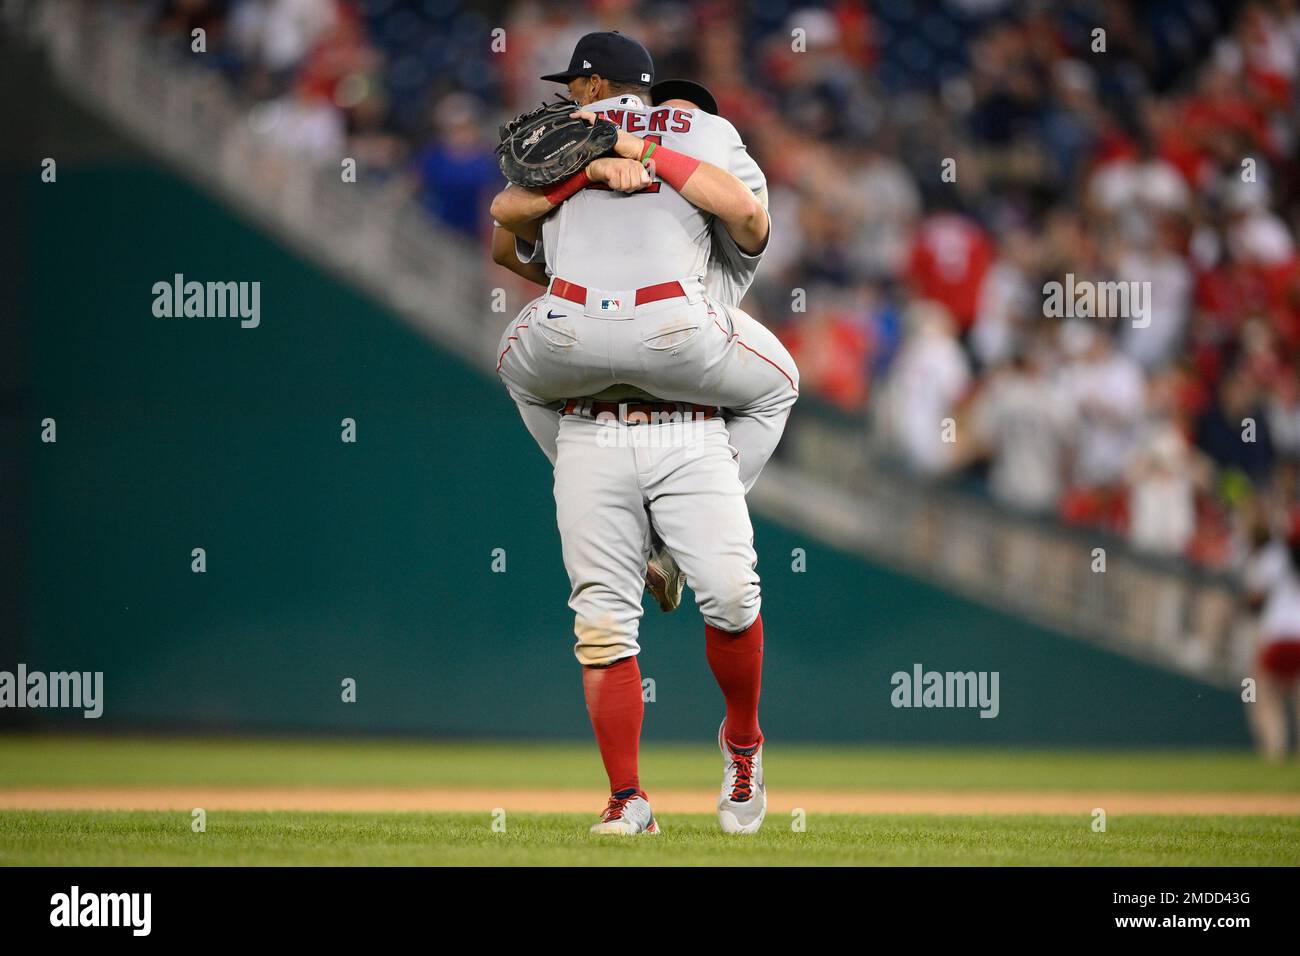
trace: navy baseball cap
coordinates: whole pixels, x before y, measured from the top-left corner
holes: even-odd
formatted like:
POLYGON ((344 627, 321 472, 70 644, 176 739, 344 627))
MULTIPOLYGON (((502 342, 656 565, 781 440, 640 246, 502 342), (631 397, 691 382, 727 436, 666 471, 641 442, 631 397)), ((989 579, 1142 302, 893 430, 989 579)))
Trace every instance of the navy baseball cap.
POLYGON ((709 90, 701 84, 685 79, 669 79, 658 82, 651 87, 651 100, 654 105, 658 105, 669 99, 682 99, 693 103, 707 113, 718 115, 718 108, 716 100, 709 90))
POLYGON ((653 83, 654 72, 653 61, 647 49, 637 41, 616 31, 591 33, 582 37, 575 46, 567 71, 541 76, 543 80, 565 83, 577 77, 596 75, 618 82, 649 85, 653 83))

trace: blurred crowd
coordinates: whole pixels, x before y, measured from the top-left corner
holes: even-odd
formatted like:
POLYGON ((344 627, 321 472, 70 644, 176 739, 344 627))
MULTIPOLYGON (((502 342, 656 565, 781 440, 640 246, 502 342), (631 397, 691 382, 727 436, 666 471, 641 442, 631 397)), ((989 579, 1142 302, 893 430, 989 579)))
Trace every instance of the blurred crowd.
POLYGON ((1295 0, 1249 2, 933 0, 861 2, 638 3, 622 0, 466 4, 457 0, 163 0, 147 7, 157 34, 188 49, 195 27, 206 30, 208 62, 246 99, 253 127, 313 162, 355 156, 365 174, 407 191, 433 218, 474 241, 486 241, 488 200, 502 183, 493 152, 497 123, 560 89, 536 78, 565 64, 576 38, 594 29, 619 29, 642 40, 655 56, 658 77, 685 76, 707 84, 768 175, 774 228, 768 254, 744 307, 783 336, 802 369, 805 407, 824 405, 864 416, 877 451, 924 477, 975 482, 1007 507, 1124 535, 1139 549, 1219 567, 1235 565, 1296 500, 1300 450, 1300 175, 1293 160, 1299 131, 1300 7, 1295 0), (1140 309, 1044 309, 1052 284, 1149 283, 1140 309))

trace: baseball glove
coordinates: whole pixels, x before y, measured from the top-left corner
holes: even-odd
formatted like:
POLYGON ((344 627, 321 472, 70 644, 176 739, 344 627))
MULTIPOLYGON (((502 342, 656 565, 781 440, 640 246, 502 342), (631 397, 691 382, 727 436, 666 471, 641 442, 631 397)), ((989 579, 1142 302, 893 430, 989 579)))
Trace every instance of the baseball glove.
POLYGON ((528 188, 547 187, 563 180, 582 169, 593 160, 609 153, 617 141, 617 128, 607 120, 599 119, 592 125, 568 115, 581 107, 572 101, 559 100, 522 114, 500 128, 501 142, 497 148, 502 173, 511 183, 528 188))

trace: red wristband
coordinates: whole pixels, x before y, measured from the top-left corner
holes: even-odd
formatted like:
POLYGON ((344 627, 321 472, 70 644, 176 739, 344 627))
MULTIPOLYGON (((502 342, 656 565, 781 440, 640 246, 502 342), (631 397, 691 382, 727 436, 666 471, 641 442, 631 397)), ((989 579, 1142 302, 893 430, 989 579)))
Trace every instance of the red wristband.
POLYGON ((686 182, 700 164, 700 160, 659 145, 649 144, 655 148, 642 151, 642 160, 653 166, 653 175, 665 182, 680 193, 686 182))
POLYGON ((585 168, 566 179, 552 186, 543 193, 546 199, 554 206, 566 200, 587 186, 592 182, 585 168))

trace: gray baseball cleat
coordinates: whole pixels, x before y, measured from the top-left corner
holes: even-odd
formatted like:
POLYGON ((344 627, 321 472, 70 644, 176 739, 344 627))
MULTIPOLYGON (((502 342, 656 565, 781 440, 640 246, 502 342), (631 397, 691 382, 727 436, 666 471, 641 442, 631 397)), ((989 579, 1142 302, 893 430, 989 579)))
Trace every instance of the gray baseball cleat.
POLYGON ((592 834, 623 835, 658 834, 660 831, 645 794, 640 791, 629 789, 612 794, 600 820, 589 829, 592 834))
POLYGON ((725 739, 725 719, 718 732, 719 745, 724 757, 724 776, 717 808, 719 821, 724 834, 751 834, 759 831, 765 816, 767 804, 762 765, 763 740, 751 747, 737 748, 725 739))
POLYGON ((680 607, 685 578, 679 566, 662 541, 656 539, 653 545, 646 572, 646 586, 664 613, 670 612, 680 607))

